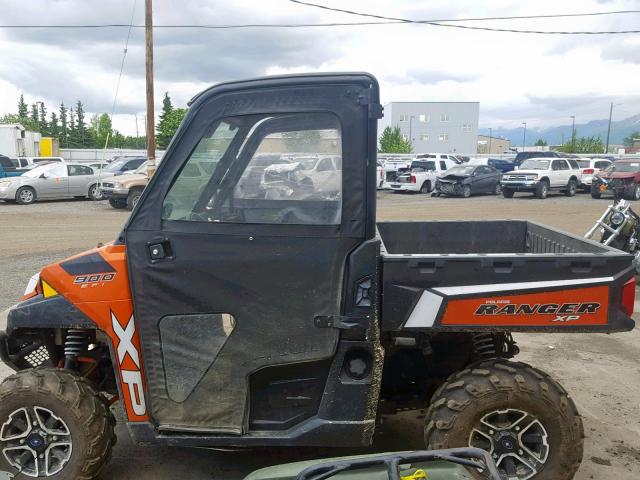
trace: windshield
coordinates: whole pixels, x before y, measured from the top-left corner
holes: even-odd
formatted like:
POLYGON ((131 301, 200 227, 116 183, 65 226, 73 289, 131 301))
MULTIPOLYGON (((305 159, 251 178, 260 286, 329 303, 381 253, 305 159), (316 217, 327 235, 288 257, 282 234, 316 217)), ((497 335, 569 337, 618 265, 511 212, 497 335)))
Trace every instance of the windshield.
POLYGON ((411 170, 420 171, 435 171, 436 169, 435 161, 413 161, 411 164, 411 170))
POLYGON ((121 158, 110 163, 107 167, 103 168, 103 171, 108 172, 115 172, 120 171, 123 166, 129 161, 132 159, 128 158, 121 158))
POLYGON ((147 170, 148 162, 146 161, 142 163, 133 173, 138 174, 147 174, 147 170))
POLYGON ((471 175, 474 171, 476 167, 472 165, 467 165, 465 166, 459 166, 453 167, 446 171, 444 175, 451 175, 466 176, 471 175))
POLYGON ((548 170, 550 162, 549 160, 539 159, 526 159, 520 166, 520 170, 548 170))
POLYGON ((621 172, 626 172, 630 173, 635 172, 640 172, 640 162, 617 162, 612 164, 606 169, 606 173, 621 172))
POLYGON ((578 163, 581 168, 589 168, 590 166, 590 161, 588 160, 577 160, 578 163))
POLYGON ((26 172, 21 176, 26 177, 30 177, 34 178, 38 177, 43 173, 48 171, 57 166, 59 165, 53 163, 51 164, 47 164, 36 167, 26 172))

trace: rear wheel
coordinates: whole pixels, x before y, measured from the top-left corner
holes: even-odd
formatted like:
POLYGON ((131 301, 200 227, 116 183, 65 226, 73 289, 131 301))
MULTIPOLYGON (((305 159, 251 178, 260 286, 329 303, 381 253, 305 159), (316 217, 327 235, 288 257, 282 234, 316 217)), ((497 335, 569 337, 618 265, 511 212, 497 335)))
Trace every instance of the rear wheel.
POLYGON ((93 184, 95 185, 91 185, 88 191, 88 198, 94 201, 102 200, 103 199, 103 195, 100 188, 98 184, 93 184))
POLYGON ((129 193, 127 199, 127 208, 131 210, 133 210, 137 204, 142 194, 143 190, 141 189, 132 189, 129 193))
POLYGON ((420 193, 427 194, 431 191, 431 186, 429 181, 425 181, 422 185, 420 191, 420 193))
POLYGON ((561 386, 546 374, 523 363, 500 360, 490 360, 451 376, 435 393, 425 419, 425 442, 428 449, 434 449, 473 446, 485 449, 491 454, 504 478, 523 480, 571 480, 582 461, 584 432, 582 421, 572 400, 561 386))
POLYGON ((502 194, 504 198, 513 198, 514 194, 514 191, 509 188, 505 187, 503 188, 502 189, 502 194))
POLYGON ((547 181, 543 180, 538 183, 538 184, 536 188, 535 195, 538 199, 543 199, 547 198, 549 187, 549 185, 547 181))
POLYGON ((565 190, 565 195, 570 197, 575 196, 575 195, 577 191, 577 184, 576 180, 572 179, 570 179, 567 185, 566 192, 565 190))
POLYGON ((21 371, 5 379, 0 388, 0 470, 15 472, 20 471, 27 477, 45 477, 60 480, 88 480, 96 477, 103 466, 108 462, 115 439, 114 428, 115 420, 106 403, 86 380, 59 369, 31 369, 21 371))
POLYGON ((17 203, 25 205, 34 203, 36 199, 36 195, 34 189, 30 187, 22 187, 17 190, 16 195, 16 201, 17 203))

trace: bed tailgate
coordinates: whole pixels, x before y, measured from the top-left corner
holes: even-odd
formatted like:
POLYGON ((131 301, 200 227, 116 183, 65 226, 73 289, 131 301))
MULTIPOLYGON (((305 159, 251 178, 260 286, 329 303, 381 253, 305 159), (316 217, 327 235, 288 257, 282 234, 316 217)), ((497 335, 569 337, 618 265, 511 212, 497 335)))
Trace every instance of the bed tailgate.
POLYGON ((631 319, 634 307, 636 283, 630 255, 618 255, 593 256, 585 255, 554 257, 547 255, 413 255, 409 256, 389 255, 383 258, 383 286, 382 329, 386 331, 454 330, 605 332, 626 331, 633 329, 636 323, 631 319))

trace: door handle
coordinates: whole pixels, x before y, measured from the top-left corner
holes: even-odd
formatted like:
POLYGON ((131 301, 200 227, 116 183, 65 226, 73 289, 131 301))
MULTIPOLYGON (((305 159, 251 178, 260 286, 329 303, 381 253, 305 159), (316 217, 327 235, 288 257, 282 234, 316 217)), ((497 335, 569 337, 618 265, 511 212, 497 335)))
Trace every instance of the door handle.
POLYGON ((155 263, 161 261, 173 259, 173 253, 169 239, 158 239, 147 243, 147 246, 149 257, 152 263, 155 263))

